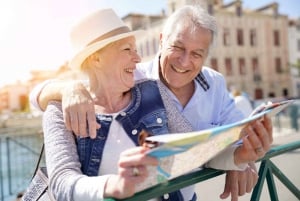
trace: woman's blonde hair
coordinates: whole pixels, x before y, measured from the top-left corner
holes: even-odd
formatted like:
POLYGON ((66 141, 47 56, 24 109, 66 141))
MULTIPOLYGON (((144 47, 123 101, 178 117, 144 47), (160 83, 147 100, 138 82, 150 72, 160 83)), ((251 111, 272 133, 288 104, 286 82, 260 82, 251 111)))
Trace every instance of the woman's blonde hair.
POLYGON ((99 57, 104 50, 105 52, 105 48, 106 49, 113 46, 117 43, 119 42, 117 41, 113 41, 115 42, 110 43, 102 48, 98 50, 92 54, 87 57, 83 62, 81 65, 80 70, 84 72, 91 66, 90 63, 90 61, 94 60, 94 59, 99 57))

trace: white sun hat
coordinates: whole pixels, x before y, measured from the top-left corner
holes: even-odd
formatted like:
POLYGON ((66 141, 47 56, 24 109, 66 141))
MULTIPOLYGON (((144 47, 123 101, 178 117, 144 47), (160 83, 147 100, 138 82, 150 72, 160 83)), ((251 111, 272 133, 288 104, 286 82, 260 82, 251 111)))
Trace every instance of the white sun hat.
POLYGON ((92 54, 112 42, 125 38, 129 36, 133 36, 138 37, 146 33, 143 30, 131 31, 129 27, 122 21, 112 9, 103 9, 95 12, 89 15, 84 18, 71 29, 70 40, 74 53, 69 62, 70 67, 78 70, 81 66, 85 59, 92 54))

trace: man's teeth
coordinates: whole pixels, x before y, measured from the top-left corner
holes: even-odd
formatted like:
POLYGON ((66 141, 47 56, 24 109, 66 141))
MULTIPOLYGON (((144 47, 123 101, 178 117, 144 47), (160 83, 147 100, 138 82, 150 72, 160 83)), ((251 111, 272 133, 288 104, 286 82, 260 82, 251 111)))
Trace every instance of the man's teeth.
POLYGON ((174 65, 173 68, 176 72, 183 73, 187 72, 187 70, 183 70, 175 67, 174 65))

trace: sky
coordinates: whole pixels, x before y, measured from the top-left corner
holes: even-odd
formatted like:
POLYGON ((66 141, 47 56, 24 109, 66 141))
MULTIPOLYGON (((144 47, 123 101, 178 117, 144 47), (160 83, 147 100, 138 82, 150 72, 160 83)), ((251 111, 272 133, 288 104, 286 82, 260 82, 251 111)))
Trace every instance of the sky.
MULTIPOLYGON (((71 55, 71 51, 68 36, 71 25, 90 12, 103 8, 112 7, 121 18, 131 12, 150 14, 159 14, 166 6, 167 0, 25 0, 0 0, 0 87, 5 84, 28 80, 30 77, 30 70, 51 70, 56 69, 66 61, 71 55)), ((279 5, 279 12, 293 18, 300 18, 300 0, 275 0, 279 5)), ((261 7, 273 1, 274 0, 243 0, 243 7, 253 9, 261 7)), ((225 4, 232 1, 224 0, 225 4)))

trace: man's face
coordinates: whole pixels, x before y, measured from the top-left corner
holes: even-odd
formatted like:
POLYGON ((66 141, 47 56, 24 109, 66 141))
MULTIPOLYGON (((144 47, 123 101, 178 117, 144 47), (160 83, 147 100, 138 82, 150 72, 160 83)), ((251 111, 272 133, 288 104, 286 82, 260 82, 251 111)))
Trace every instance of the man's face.
POLYGON ((211 31, 202 28, 198 28, 192 33, 188 27, 189 26, 185 26, 179 27, 179 25, 170 36, 169 38, 164 38, 165 36, 161 35, 161 54, 160 63, 161 77, 170 90, 174 92, 184 89, 193 90, 193 80, 198 74, 201 70, 206 58, 208 54, 209 47, 212 40, 212 35, 211 31))

